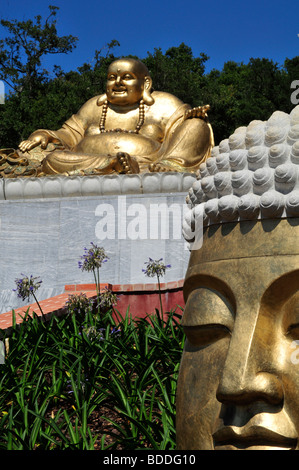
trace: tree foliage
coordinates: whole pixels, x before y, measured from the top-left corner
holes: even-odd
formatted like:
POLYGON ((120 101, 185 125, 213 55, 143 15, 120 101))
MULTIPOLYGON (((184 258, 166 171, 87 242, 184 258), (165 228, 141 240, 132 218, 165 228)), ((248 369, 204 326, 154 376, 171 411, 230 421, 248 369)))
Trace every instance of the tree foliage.
POLYGON ((47 78, 48 72, 41 68, 43 57, 49 54, 71 53, 76 44, 78 38, 73 36, 58 36, 56 26, 56 16, 59 8, 55 6, 49 6, 49 15, 43 23, 41 15, 35 16, 35 22, 32 20, 22 21, 14 20, 10 21, 6 20, 1 20, 1 25, 7 29, 9 34, 8 37, 0 41, 0 78, 4 81, 16 92, 25 87, 33 97, 36 89, 47 78))
MULTIPOLYGON (((77 39, 73 36, 59 36, 56 27, 57 6, 49 6, 49 14, 44 22, 41 16, 36 16, 34 20, 22 21, 1 20, 1 25, 8 30, 8 37, 0 42, 0 79, 6 83, 11 91, 6 98, 5 105, 0 105, 0 147, 15 147, 32 132, 38 128, 57 129, 91 97, 104 92, 107 70, 111 62, 117 58, 114 54, 119 44, 116 39, 111 40, 100 50, 95 50, 94 59, 91 63, 85 63, 74 71, 66 72, 59 66, 54 66, 54 77, 50 78, 48 72, 42 68, 42 59, 49 54, 70 53, 75 48, 77 39)), ((290 99, 292 82, 299 79, 299 56, 285 60, 284 64, 280 65, 266 58, 251 58, 247 64, 227 61, 221 70, 213 70, 206 74, 206 64, 209 58, 204 52, 195 57, 190 47, 183 43, 176 47, 171 47, 164 54, 160 47, 152 53, 148 52, 146 57, 140 58, 147 66, 153 79, 153 89, 171 93, 192 106, 210 104, 211 108, 209 115, 214 131, 216 144, 228 137, 238 126, 246 126, 254 119, 267 120, 275 110, 290 112, 293 106, 290 99)))
POLYGON ((171 47, 164 55, 160 48, 155 50, 153 54, 148 53, 148 56, 142 60, 147 65, 153 80, 153 85, 155 90, 165 91, 173 94, 193 106, 197 106, 200 99, 200 90, 203 83, 203 77, 205 69, 205 63, 208 59, 208 55, 201 53, 199 57, 194 57, 190 47, 183 43, 177 47, 171 47))
POLYGON ((210 119, 214 129, 216 143, 227 137, 238 127, 246 126, 253 120, 267 120, 275 110, 280 110, 289 112, 291 108, 290 95, 290 86, 286 71, 271 60, 263 58, 259 58, 255 59, 251 58, 248 64, 240 63, 229 61, 225 63, 222 71, 214 70, 207 74, 205 84, 202 89, 202 93, 204 100, 211 105, 210 119))

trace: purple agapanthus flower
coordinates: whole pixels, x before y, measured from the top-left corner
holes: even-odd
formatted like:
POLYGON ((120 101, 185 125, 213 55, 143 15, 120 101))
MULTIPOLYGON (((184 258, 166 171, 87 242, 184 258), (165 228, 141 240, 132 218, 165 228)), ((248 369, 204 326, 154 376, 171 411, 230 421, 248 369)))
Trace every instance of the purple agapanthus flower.
POLYGON ((40 277, 34 277, 31 275, 30 277, 26 276, 24 274, 20 274, 24 277, 15 279, 15 284, 16 282, 17 288, 12 290, 16 292, 17 292, 19 298, 22 298, 23 301, 27 299, 30 300, 30 296, 34 296, 35 293, 39 288, 42 282, 43 281, 38 278, 40 277))
POLYGON ((93 306, 93 302, 92 299, 87 298, 86 294, 85 293, 82 293, 78 294, 73 294, 68 296, 68 299, 65 304, 68 313, 76 315, 78 317, 84 317, 87 313, 87 312, 92 310, 93 306))
POLYGON ((81 270, 90 272, 100 268, 102 265, 102 263, 106 262, 109 258, 106 254, 104 249, 103 247, 99 247, 91 241, 91 248, 84 248, 85 253, 81 257, 81 261, 78 262, 78 265, 81 270))
MULTIPOLYGON (((98 329, 94 326, 88 326, 84 328, 84 331, 86 335, 90 340, 97 341, 104 341, 106 337, 106 329, 104 328, 100 328, 98 329)), ((112 335, 114 337, 118 337, 121 332, 120 328, 115 327, 114 326, 110 332, 109 330, 109 335, 111 339, 112 335)))
POLYGON ((106 287, 100 294, 98 300, 98 307, 101 309, 109 309, 113 307, 117 302, 118 298, 116 294, 112 291, 106 287))
POLYGON ((142 269, 142 272, 144 272, 146 276, 151 277, 157 276, 158 278, 163 277, 167 269, 171 267, 171 265, 165 265, 163 262, 163 257, 158 260, 154 260, 150 258, 149 257, 149 261, 144 263, 145 264, 147 265, 146 269, 142 269))

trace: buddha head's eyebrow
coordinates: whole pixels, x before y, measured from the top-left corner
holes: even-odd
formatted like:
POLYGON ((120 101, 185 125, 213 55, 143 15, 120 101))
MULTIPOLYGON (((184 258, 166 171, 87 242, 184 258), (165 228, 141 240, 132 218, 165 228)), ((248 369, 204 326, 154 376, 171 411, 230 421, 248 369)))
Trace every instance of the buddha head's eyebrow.
POLYGON ((299 270, 295 270, 281 276, 271 283, 266 290, 263 295, 261 300, 261 304, 264 305, 266 304, 275 306, 277 308, 286 302, 295 292, 299 290, 299 270))
POLYGON ((224 302, 228 302, 233 310, 236 311, 236 300, 234 295, 229 285, 222 280, 213 276, 208 275, 196 274, 196 273, 185 279, 184 287, 184 298, 186 302, 193 290, 200 288, 205 288, 215 292, 221 297, 224 302))

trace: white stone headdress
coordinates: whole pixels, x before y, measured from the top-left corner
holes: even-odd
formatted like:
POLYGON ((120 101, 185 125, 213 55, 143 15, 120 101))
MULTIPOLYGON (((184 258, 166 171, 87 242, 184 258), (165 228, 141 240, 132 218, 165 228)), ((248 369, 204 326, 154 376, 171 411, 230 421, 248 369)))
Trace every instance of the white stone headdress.
POLYGON ((222 141, 218 146, 213 148, 211 156, 207 161, 200 166, 196 180, 190 189, 187 198, 187 202, 189 209, 186 213, 183 225, 183 232, 186 239, 190 240, 192 225, 198 217, 202 217, 203 225, 209 225, 236 221, 269 218, 299 217, 299 106, 296 106, 289 114, 279 111, 274 112, 267 122, 253 121, 246 127, 240 127, 227 139, 222 141))

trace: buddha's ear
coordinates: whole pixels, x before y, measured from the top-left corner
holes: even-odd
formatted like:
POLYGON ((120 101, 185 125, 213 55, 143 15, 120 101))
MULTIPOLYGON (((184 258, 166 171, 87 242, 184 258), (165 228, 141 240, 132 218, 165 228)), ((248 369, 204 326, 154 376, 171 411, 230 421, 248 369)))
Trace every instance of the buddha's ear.
POLYGON ((97 100, 97 104, 98 106, 102 106, 105 102, 107 99, 107 95, 105 94, 103 94, 99 96, 97 100))
POLYGON ((151 94, 152 82, 152 80, 150 76, 145 76, 144 80, 144 84, 143 99, 144 103, 149 106, 154 104, 155 101, 154 100, 151 94))

